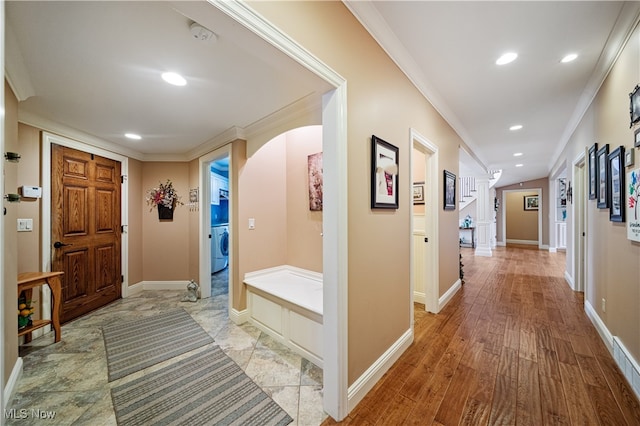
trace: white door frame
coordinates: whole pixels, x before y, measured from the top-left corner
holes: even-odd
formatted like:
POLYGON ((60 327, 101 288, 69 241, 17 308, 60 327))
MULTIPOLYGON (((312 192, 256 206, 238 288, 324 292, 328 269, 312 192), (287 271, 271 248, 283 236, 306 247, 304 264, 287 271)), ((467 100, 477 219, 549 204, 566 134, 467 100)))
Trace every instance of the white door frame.
POLYGON ((522 188, 518 189, 502 190, 502 200, 501 202, 503 207, 502 209, 502 234, 505 245, 507 244, 506 227, 506 218, 507 202, 506 204, 507 193, 516 192, 536 192, 539 198, 539 205, 537 219, 538 217, 538 248, 542 248, 542 219, 543 205, 542 188, 522 188))
MULTIPOLYGON (((233 271, 235 260, 233 256, 233 237, 236 227, 232 200, 234 196, 232 183, 235 179, 232 154, 232 144, 229 143, 199 158, 199 177, 200 181, 199 212, 200 229, 199 236, 199 273, 200 289, 202 298, 211 297, 211 240, 214 236, 210 235, 211 227, 211 162, 224 157, 229 157, 229 223, 228 227, 229 237, 229 271, 233 271)), ((234 318, 233 311, 233 274, 229 272, 228 287, 228 312, 230 318, 234 318)))
POLYGON ((586 292, 587 272, 588 271, 585 257, 588 240, 582 233, 586 233, 586 219, 587 210, 586 205, 588 198, 586 193, 587 181, 586 153, 582 152, 573 161, 572 179, 573 183, 572 193, 573 207, 571 212, 573 221, 572 244, 573 255, 572 259, 567 258, 567 262, 571 261, 572 279, 573 283, 572 287, 574 291, 586 292))
POLYGON ((323 410, 337 421, 344 419, 349 411, 348 372, 348 341, 347 337, 348 323, 348 259, 347 144, 347 83, 345 79, 257 13, 248 5, 242 2, 207 0, 213 5, 257 35, 330 84, 335 89, 324 94, 322 118, 323 132, 323 349, 323 410))
MULTIPOLYGON (((425 286, 425 310, 434 313, 438 313, 440 309, 439 298, 439 249, 438 204, 437 199, 439 178, 438 169, 438 147, 412 128, 410 132, 410 140, 411 146, 425 154, 425 187, 425 207, 424 224, 425 236, 428 240, 425 252, 425 275, 417 278, 424 280, 425 286)), ((411 294, 413 296, 414 268, 414 255, 413 240, 414 218, 413 212, 411 216, 410 259, 410 272, 411 294)), ((413 150, 412 148, 410 163, 410 176, 413 176, 413 150)), ((413 299, 410 304, 411 318, 411 324, 413 324, 413 299)), ((410 178, 410 190, 412 196, 413 188, 413 183, 410 178)))

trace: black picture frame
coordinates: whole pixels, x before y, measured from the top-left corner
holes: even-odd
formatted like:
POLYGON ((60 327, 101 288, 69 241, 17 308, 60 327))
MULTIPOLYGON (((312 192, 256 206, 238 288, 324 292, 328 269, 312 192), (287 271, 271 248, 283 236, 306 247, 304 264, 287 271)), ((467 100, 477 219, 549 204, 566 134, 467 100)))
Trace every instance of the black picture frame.
POLYGON ((425 203, 424 193, 425 187, 425 182, 414 182, 413 185, 413 204, 416 205, 424 205, 425 203))
POLYGON ((597 143, 594 143, 589 149, 588 153, 589 181, 589 188, 588 194, 590 200, 595 200, 597 197, 597 187, 598 177, 596 163, 596 159, 598 147, 597 143))
POLYGON ((530 196, 525 196, 523 197, 524 205, 524 210, 527 211, 535 211, 539 210, 539 195, 528 195, 530 196))
POLYGON ((640 127, 634 131, 634 147, 640 147, 640 127))
POLYGON ((609 179, 609 169, 608 165, 609 145, 606 144, 597 150, 597 161, 596 165, 598 178, 597 183, 597 207, 600 209, 605 209, 609 207, 610 192, 609 189, 610 184, 609 179))
POLYGON ((626 204, 625 201, 625 179, 624 156, 624 146, 620 146, 608 154, 609 177, 610 187, 610 221, 615 222, 625 222, 625 217, 626 204))
POLYGON ((444 210, 455 210, 456 206, 456 176, 454 173, 444 170, 443 177, 444 177, 443 182, 444 189, 443 194, 444 194, 443 205, 444 210))
POLYGON ((372 134, 371 171, 371 208, 392 209, 398 209, 399 205, 399 190, 398 186, 399 178, 398 162, 399 148, 372 134))
POLYGON ((640 120, 640 85, 636 85, 632 92, 629 94, 630 100, 630 129, 636 123, 640 120))

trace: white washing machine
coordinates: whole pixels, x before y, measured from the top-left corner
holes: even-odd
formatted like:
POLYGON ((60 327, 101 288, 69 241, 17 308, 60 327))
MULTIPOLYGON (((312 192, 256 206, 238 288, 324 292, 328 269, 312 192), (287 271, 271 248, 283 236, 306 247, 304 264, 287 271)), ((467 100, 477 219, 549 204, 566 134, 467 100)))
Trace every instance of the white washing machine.
POLYGON ((227 267, 228 263, 228 252, 229 240, 228 225, 217 225, 212 227, 211 232, 211 245, 212 243, 211 252, 211 261, 212 273, 220 271, 227 267))

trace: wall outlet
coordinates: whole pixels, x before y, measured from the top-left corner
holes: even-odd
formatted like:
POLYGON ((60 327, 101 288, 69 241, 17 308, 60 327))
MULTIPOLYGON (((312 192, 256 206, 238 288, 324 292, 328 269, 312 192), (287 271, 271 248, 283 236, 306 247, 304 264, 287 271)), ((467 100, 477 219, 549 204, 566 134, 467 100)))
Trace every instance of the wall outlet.
POLYGON ((606 312, 606 299, 604 298, 602 298, 601 303, 601 308, 602 312, 606 312))

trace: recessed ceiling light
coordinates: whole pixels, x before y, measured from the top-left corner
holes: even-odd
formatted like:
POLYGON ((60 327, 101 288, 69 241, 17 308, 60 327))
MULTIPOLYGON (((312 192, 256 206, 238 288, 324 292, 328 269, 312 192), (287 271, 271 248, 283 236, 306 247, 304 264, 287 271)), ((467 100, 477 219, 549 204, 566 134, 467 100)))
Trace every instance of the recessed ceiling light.
POLYGON ((166 72, 162 74, 162 76, 163 80, 170 84, 177 86, 185 86, 187 83, 185 79, 180 75, 174 72, 166 72))
POLYGON ((523 164, 516 164, 515 167, 523 167, 523 164))
POLYGON ((519 125, 514 125, 509 128, 509 130, 514 131, 516 131, 522 129, 523 127, 522 125, 518 124, 519 125))
POLYGON ((497 66, 498 65, 504 65, 514 61, 518 56, 518 54, 514 52, 508 52, 499 57, 496 61, 497 66))
POLYGON ((126 137, 129 139, 136 140, 140 140, 143 138, 139 135, 134 133, 126 133, 125 136, 126 137))
POLYGON ((518 157, 523 155, 523 153, 519 152, 518 153, 514 153, 513 155, 514 157, 518 157))
POLYGON ((561 62, 563 63, 567 63, 572 61, 576 59, 578 56, 577 54, 573 53, 571 54, 569 54, 562 58, 561 62))

